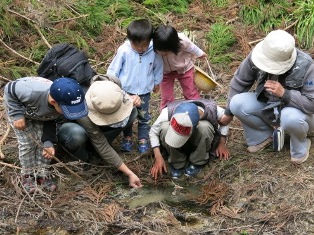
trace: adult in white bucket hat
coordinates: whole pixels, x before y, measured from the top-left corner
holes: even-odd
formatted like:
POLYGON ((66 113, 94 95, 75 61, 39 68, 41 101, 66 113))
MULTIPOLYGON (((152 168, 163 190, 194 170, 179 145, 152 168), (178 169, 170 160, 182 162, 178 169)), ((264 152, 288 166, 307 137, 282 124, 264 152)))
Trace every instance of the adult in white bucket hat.
POLYGON ((241 64, 235 73, 231 81, 226 110, 222 122, 226 124, 230 122, 235 115, 242 123, 249 152, 257 152, 262 150, 273 143, 274 148, 277 152, 283 144, 279 142, 285 138, 278 138, 278 127, 290 136, 290 154, 292 163, 300 164, 308 159, 311 142, 307 136, 310 131, 314 131, 314 66, 312 58, 309 55, 295 47, 295 41, 292 35, 282 30, 276 30, 271 32, 260 42, 256 45, 252 51, 241 64), (256 84, 256 91, 250 91, 254 84, 256 84))

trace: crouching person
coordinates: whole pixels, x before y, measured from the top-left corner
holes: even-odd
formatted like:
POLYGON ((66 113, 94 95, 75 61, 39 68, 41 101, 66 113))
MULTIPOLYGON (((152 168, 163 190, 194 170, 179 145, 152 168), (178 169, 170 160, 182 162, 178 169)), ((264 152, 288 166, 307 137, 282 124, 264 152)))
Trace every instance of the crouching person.
POLYGON ((157 179, 159 174, 162 175, 163 171, 167 172, 166 164, 160 149, 161 145, 164 147, 169 155, 168 160, 170 167, 170 171, 172 178, 176 179, 184 174, 187 176, 195 176, 200 172, 202 168, 208 161, 211 152, 221 159, 227 160, 231 154, 226 146, 226 137, 229 130, 229 126, 219 126, 219 119, 224 115, 224 109, 218 106, 214 101, 202 99, 198 100, 194 100, 176 101, 169 103, 167 107, 162 110, 159 116, 151 128, 149 135, 154 154, 155 161, 151 171, 152 176, 157 179))
POLYGON ((129 179, 129 185, 134 188, 143 187, 137 175, 132 172, 122 160, 116 151, 112 148, 111 143, 124 129, 133 125, 133 121, 137 118, 137 111, 136 107, 140 105, 142 101, 138 95, 130 96, 122 90, 120 82, 112 76, 96 75, 93 79, 93 83, 87 91, 85 97, 89 111, 88 116, 78 120, 77 121, 84 129, 91 142, 101 158, 111 165, 127 175, 129 179))
POLYGON ((56 135, 56 124, 55 120, 62 114, 68 119, 72 120, 86 116, 88 112, 83 90, 75 80, 68 78, 61 78, 57 79, 53 82, 47 79, 39 77, 24 77, 6 84, 4 91, 4 102, 9 122, 13 129, 17 137, 19 153, 19 158, 21 166, 22 186, 26 192, 31 193, 35 192, 37 186, 41 186, 44 190, 53 191, 58 187, 51 178, 49 169, 51 159, 55 154, 54 144, 57 142, 56 135))

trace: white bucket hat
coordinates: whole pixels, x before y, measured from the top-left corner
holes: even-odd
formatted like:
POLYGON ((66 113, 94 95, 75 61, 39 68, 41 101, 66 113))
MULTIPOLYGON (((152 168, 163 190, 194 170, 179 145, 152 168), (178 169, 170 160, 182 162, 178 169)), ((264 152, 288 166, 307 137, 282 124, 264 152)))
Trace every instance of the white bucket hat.
POLYGON ((88 116, 94 124, 102 126, 107 125, 111 125, 122 121, 126 118, 131 114, 133 108, 133 104, 130 98, 127 94, 123 92, 119 86, 113 82, 109 81, 95 81, 90 87, 86 93, 85 99, 89 110, 88 116))
POLYGON ((283 30, 276 30, 271 32, 266 36, 264 40, 258 43, 255 47, 252 52, 252 62, 260 69, 268 73, 276 75, 284 74, 286 72, 292 67, 296 60, 297 52, 295 46, 295 41, 292 35, 283 30))

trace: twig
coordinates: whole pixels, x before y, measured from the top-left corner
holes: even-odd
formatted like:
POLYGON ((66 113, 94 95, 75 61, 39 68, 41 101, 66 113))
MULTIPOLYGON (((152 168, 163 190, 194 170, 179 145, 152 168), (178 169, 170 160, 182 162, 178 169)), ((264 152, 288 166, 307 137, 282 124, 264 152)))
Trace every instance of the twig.
POLYGON ((48 47, 51 48, 51 46, 42 33, 40 29, 37 25, 35 21, 15 11, 8 8, 7 10, 12 13, 17 15, 25 19, 29 22, 33 23, 32 24, 36 29, 43 40, 48 47))
POLYGON ((21 170, 22 168, 19 167, 12 164, 10 164, 0 161, 0 165, 2 165, 13 168, 21 170))
MULTIPOLYGON (((298 20, 297 20, 290 25, 283 29, 285 31, 286 31, 298 23, 298 20)), ((250 42, 248 43, 249 45, 262 41, 264 38, 260 39, 258 39, 250 42)))
MULTIPOLYGON (((49 154, 52 158, 53 159, 57 161, 59 163, 66 169, 75 176, 79 178, 80 179, 82 179, 79 175, 74 172, 69 168, 54 155, 49 152, 44 148, 43 149, 44 151, 49 154)), ((42 144, 38 143, 38 141, 31 136, 26 133, 25 134, 30 138, 40 147, 41 145, 42 144)))
POLYGON ((7 129, 5 133, 1 139, 0 142, 0 159, 4 159, 5 157, 2 151, 2 146, 6 138, 7 138, 10 131, 10 125, 8 121, 7 122, 7 129))
POLYGON ((15 218, 15 224, 17 221, 17 219, 22 205, 27 195, 28 194, 26 194, 21 201, 18 207, 17 212, 15 218))
POLYGON ((33 63, 37 65, 39 65, 39 63, 28 58, 20 54, 16 51, 7 45, 4 41, 0 39, 0 42, 8 49, 15 54, 28 61, 33 63))
POLYGON ((52 47, 42 33, 39 27, 35 24, 32 25, 36 28, 36 29, 43 40, 46 45, 50 48, 52 48, 52 47))
POLYGON ((4 81, 8 82, 13 81, 9 79, 4 77, 5 76, 0 75, 0 79, 2 79, 4 81))

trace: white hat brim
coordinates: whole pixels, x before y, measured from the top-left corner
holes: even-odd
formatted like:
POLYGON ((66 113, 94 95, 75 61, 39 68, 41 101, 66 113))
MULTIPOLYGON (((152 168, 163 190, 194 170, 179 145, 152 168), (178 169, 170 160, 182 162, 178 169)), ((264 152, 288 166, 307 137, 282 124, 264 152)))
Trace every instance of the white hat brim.
POLYGON ((177 133, 174 130, 171 126, 170 124, 165 137, 165 142, 170 146, 174 148, 179 148, 183 146, 188 140, 190 137, 192 133, 189 135, 188 136, 184 135, 184 136, 177 133))

